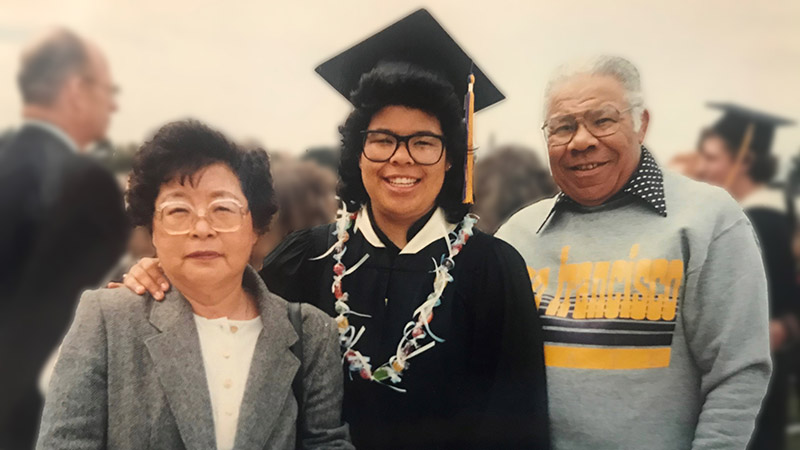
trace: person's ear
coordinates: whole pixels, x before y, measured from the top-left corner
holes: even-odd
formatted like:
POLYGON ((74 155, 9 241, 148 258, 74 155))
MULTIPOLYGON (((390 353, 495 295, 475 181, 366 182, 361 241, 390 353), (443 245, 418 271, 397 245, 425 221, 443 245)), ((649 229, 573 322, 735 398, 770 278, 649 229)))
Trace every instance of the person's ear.
POLYGON ((152 225, 149 230, 148 229, 150 235, 152 247, 157 250, 155 238, 155 234, 153 231, 152 225))
POLYGON ((76 74, 68 77, 64 82, 61 88, 59 95, 66 104, 74 111, 79 111, 83 109, 85 84, 84 80, 76 74))
POLYGON ((639 145, 643 144, 649 123, 649 112, 646 108, 641 115, 641 125, 637 133, 638 137, 639 145))
POLYGON ((253 230, 252 235, 250 238, 251 243, 251 247, 255 246, 258 243, 259 239, 266 233, 259 232, 255 230, 253 230))

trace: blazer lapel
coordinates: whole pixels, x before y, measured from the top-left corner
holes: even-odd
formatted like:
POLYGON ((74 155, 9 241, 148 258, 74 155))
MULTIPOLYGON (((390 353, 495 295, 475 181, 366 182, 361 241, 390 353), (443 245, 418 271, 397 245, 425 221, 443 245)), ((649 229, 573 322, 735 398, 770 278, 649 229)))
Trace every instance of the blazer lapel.
POLYGON ((154 301, 151 310, 150 321, 161 333, 144 340, 153 361, 160 383, 166 395, 167 401, 174 416, 182 439, 187 448, 216 448, 216 441, 211 404, 199 340, 190 304, 178 291, 173 288, 162 302, 154 301))
POLYGON ((298 337, 288 318, 286 307, 281 299, 268 292, 265 285, 256 272, 248 267, 244 279, 245 285, 257 298, 264 327, 256 345, 240 411, 234 448, 241 449, 264 448, 275 426, 276 419, 283 414, 286 402, 292 395, 292 382, 296 373, 300 366, 300 362, 292 353, 289 347, 297 341, 298 337))

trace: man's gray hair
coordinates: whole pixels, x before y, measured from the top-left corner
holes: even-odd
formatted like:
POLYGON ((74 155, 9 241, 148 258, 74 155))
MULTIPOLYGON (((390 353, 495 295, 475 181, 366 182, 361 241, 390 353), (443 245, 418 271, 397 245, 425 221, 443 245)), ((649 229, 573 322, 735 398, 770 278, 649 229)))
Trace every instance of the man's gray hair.
POLYGON ((45 106, 51 105, 56 99, 65 81, 72 75, 86 73, 89 65, 89 57, 86 44, 78 35, 67 29, 57 29, 32 45, 22 54, 20 70, 17 79, 23 102, 27 104, 35 104, 45 106))
POLYGON ((593 57, 574 61, 560 66, 551 77, 545 89, 545 114, 546 116, 549 101, 555 87, 560 83, 582 74, 593 76, 610 76, 619 81, 625 91, 626 99, 630 108, 633 121, 634 129, 638 131, 642 124, 642 115, 645 109, 639 72, 637 68, 628 60, 619 56, 601 55, 593 57))

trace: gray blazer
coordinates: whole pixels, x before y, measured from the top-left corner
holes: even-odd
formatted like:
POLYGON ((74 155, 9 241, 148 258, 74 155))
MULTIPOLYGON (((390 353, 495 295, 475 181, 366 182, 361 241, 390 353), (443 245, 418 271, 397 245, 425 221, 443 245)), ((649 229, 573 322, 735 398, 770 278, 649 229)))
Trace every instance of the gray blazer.
MULTIPOLYGON (((139 296, 126 289, 101 289, 84 293, 69 331, 65 338, 46 398, 37 448, 42 449, 214 449, 216 444, 211 405, 198 334, 190 305, 178 291, 172 288, 161 303, 148 296, 139 296)), ((235 449, 295 449, 297 406, 291 383, 301 363, 288 348, 299 339, 287 315, 287 301, 269 292, 256 272, 248 266, 242 284, 256 297, 264 327, 257 342, 241 407, 235 442, 235 449)), ((343 378, 335 322, 323 312, 309 305, 303 305, 303 377, 306 415, 301 436, 304 448, 350 449, 348 428, 341 420, 343 378)))

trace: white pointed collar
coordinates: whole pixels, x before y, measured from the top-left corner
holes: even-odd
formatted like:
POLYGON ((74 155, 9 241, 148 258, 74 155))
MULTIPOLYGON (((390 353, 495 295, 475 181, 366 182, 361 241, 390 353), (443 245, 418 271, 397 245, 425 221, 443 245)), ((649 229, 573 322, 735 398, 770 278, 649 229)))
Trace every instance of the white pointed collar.
MULTIPOLYGON (((448 222, 445 217, 444 212, 441 208, 437 208, 427 222, 413 238, 401 249, 400 254, 415 254, 422 250, 432 243, 440 239, 448 239, 449 233, 455 229, 457 225, 448 222)), ((356 218, 354 231, 360 230, 365 239, 373 246, 377 248, 384 248, 385 246, 376 233, 370 220, 366 205, 361 208, 356 218)))
POLYGON ((750 194, 741 201, 741 206, 743 209, 756 208, 764 208, 776 210, 782 213, 786 213, 786 199, 782 191, 766 187, 763 187, 750 194))

